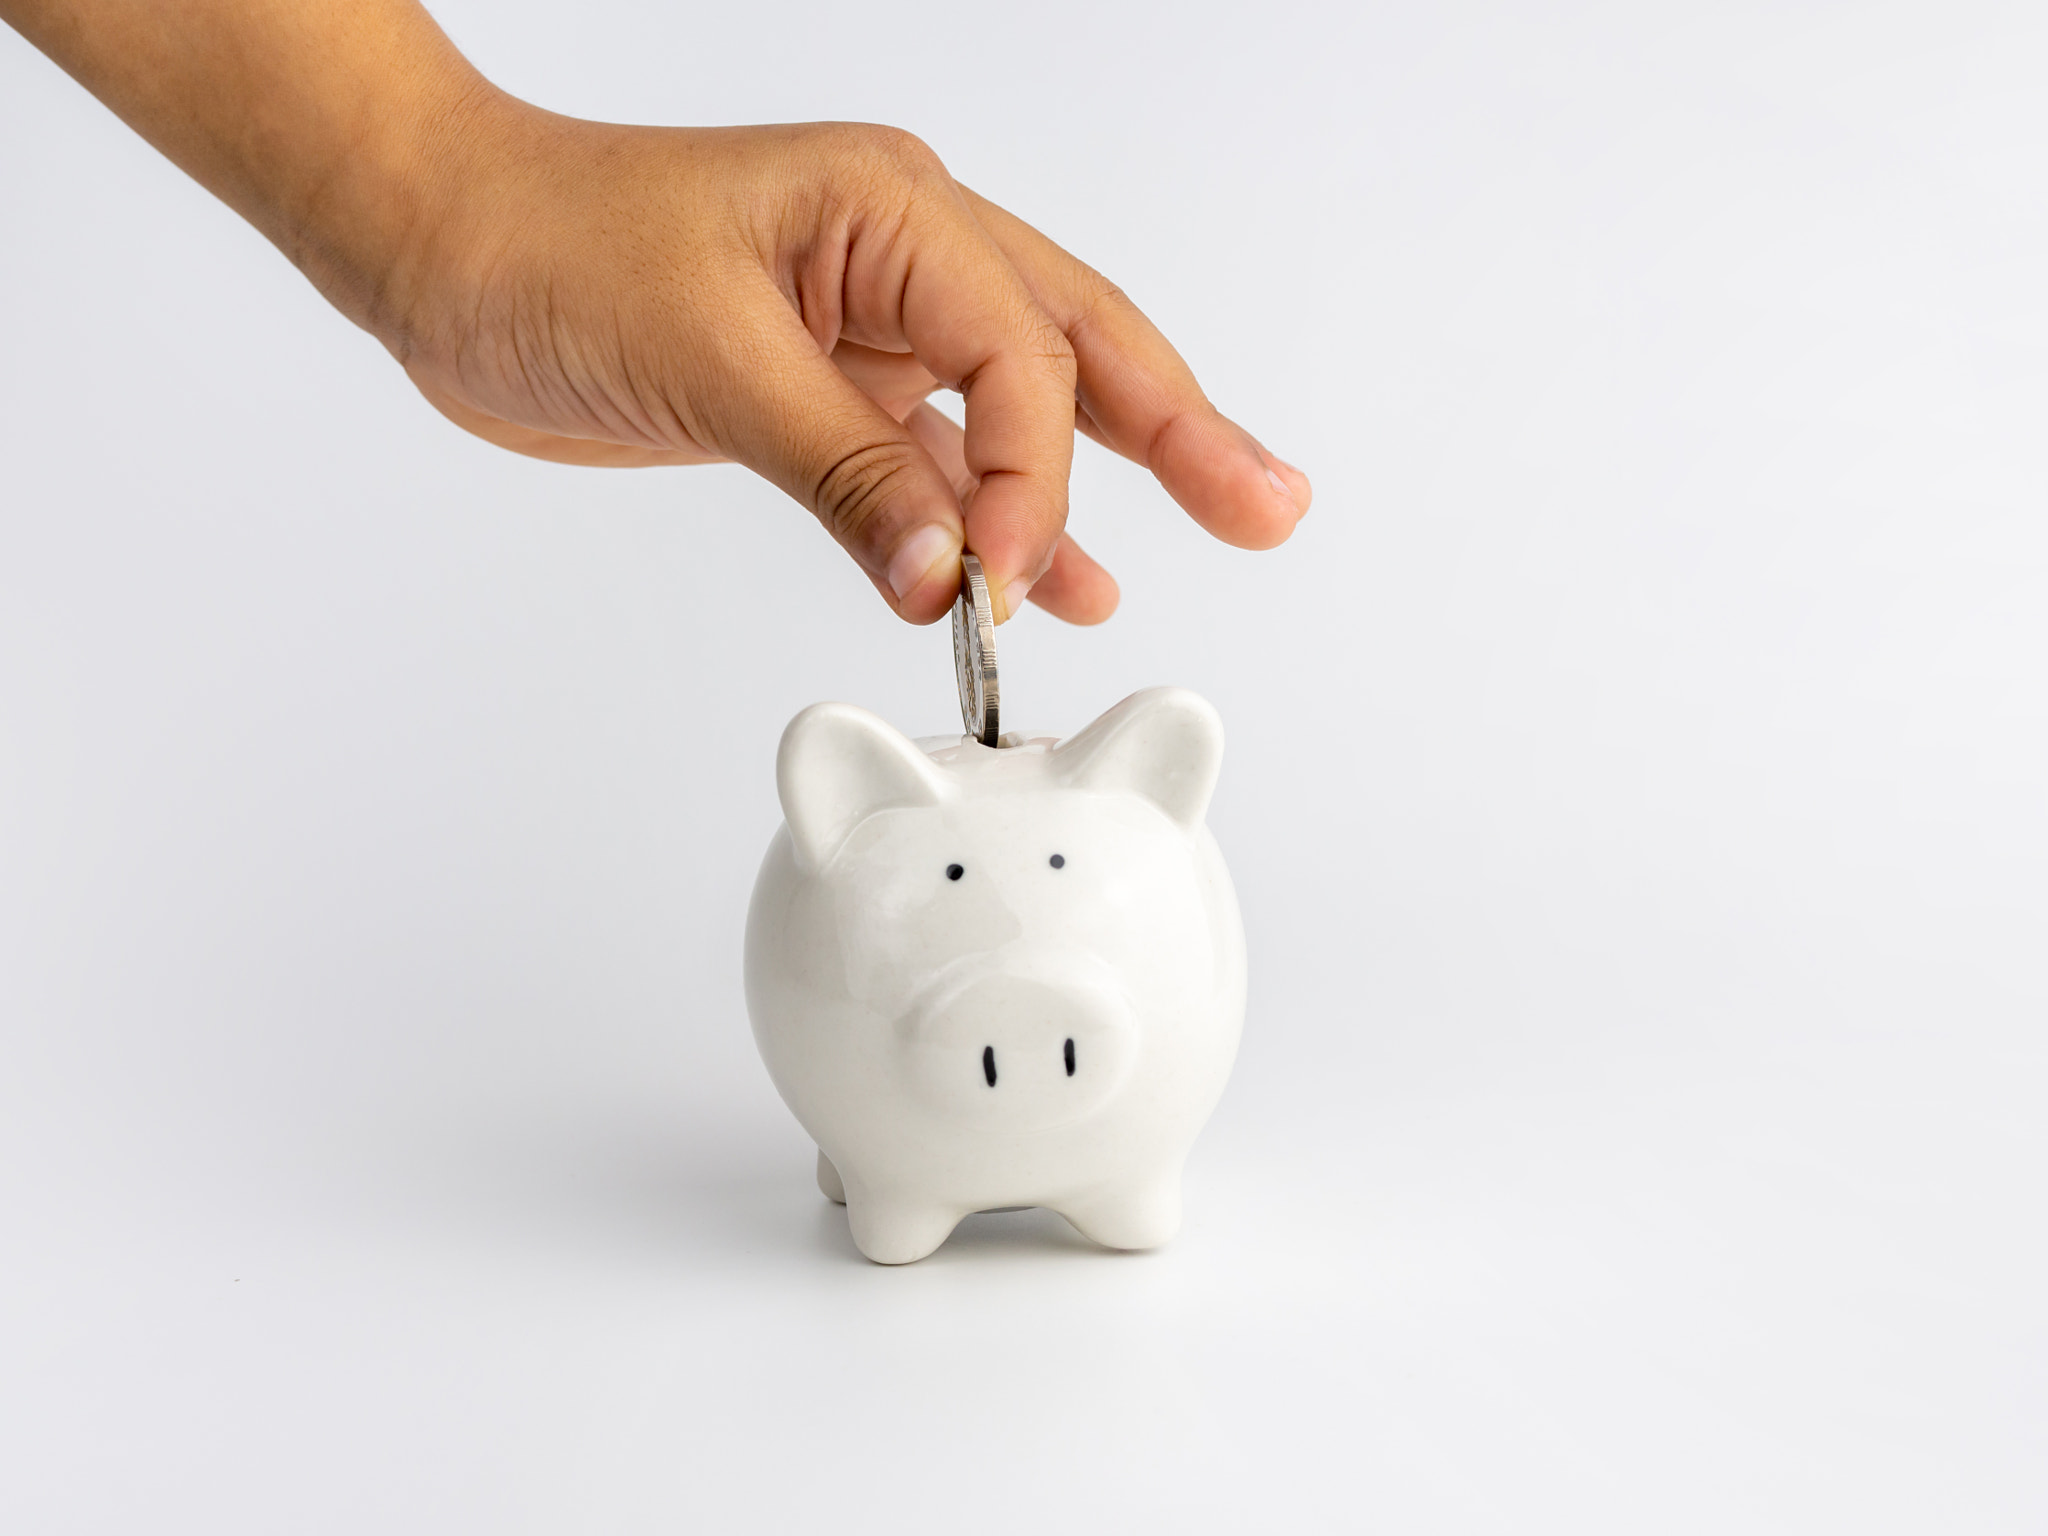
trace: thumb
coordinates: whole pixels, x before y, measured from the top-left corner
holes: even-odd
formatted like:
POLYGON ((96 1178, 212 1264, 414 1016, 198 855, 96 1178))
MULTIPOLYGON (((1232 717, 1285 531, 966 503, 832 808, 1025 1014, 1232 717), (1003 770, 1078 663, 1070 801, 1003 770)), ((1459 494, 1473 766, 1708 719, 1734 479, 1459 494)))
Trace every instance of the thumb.
POLYGON ((698 411, 704 435, 727 456, 755 470, 810 508, 903 619, 927 624, 947 614, 959 592, 964 523, 959 497, 938 465, 907 429, 845 377, 772 285, 766 296, 732 314, 717 368, 724 376, 698 411))

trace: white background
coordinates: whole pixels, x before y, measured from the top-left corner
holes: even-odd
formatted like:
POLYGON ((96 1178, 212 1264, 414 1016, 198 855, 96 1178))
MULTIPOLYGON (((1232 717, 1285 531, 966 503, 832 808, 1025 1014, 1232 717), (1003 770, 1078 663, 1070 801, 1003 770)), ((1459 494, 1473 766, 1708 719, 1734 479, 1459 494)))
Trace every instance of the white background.
POLYGON ((1096 632, 1030 614, 1003 632, 1004 694, 1021 726, 1070 731, 1137 686, 1177 681, 1216 701, 1232 734, 1212 821, 1236 872, 1252 945, 1253 997, 1237 1078, 1191 1166, 1185 1234, 1157 1256, 1105 1255, 1046 1215, 974 1218, 929 1262, 889 1271, 860 1260, 752 1050, 738 979, 744 900, 772 827, 774 742, 802 704, 843 697, 924 733, 954 718, 946 634, 900 626, 806 515, 739 470, 591 472, 520 461, 457 434, 272 251, 11 34, 0 43, 0 1524, 19 1532, 1363 1530, 1377 1532, 2040 1532, 2048 1516, 2048 156, 2048 21, 2038 5, 747 6, 450 2, 438 14, 495 79, 560 111, 671 123, 870 118, 920 131, 956 170, 1125 284, 1192 360, 1214 399, 1316 478, 1317 505, 1289 547, 1254 557, 1209 544, 1142 474, 1083 445, 1074 526, 1125 582, 1123 613, 1096 632))

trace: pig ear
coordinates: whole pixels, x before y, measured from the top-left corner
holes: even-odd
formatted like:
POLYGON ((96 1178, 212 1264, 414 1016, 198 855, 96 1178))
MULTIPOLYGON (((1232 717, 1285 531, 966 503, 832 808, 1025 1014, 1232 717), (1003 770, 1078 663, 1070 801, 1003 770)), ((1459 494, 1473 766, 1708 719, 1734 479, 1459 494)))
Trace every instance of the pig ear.
POLYGON ((1222 723, 1215 709, 1198 695, 1181 688, 1160 687, 1141 691, 1119 703, 1078 734, 1053 749, 1054 772, 1064 782, 1089 790, 1134 792, 1152 800, 1185 829, 1201 825, 1219 772, 1223 743, 1222 723))
POLYGON ((946 791, 942 771, 908 739, 873 714, 845 703, 821 703, 807 708, 793 719, 781 739, 777 764, 778 792, 800 864, 814 871, 827 863, 857 826, 877 811, 897 807, 937 805, 946 791))

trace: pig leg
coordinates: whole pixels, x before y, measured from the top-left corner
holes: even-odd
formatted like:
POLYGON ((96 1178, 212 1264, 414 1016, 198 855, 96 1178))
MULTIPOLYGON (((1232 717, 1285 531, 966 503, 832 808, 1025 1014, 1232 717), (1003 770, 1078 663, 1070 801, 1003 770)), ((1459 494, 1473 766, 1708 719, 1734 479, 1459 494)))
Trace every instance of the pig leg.
POLYGON ((839 1205, 845 1205, 847 1200, 843 1182, 837 1170, 823 1151, 819 1150, 817 1158, 816 1175, 818 1185, 822 1193, 830 1200, 839 1205))
POLYGON ((929 1255, 945 1242, 961 1218, 961 1211, 908 1200, 872 1196, 856 1188, 849 1191, 848 1214, 852 1237, 863 1255, 877 1263, 891 1265, 910 1263, 929 1255))
POLYGON ((1181 1220, 1180 1175, 1177 1169, 1164 1178, 1119 1185, 1086 1198, 1065 1202, 1055 1207, 1084 1236, 1105 1247, 1123 1250, 1144 1250, 1162 1246, 1177 1233, 1181 1220))

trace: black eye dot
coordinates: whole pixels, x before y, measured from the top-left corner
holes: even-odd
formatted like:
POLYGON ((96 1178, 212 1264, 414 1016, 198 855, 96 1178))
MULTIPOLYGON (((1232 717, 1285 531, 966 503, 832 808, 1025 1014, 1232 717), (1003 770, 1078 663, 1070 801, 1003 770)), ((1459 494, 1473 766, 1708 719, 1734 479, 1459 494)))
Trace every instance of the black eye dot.
POLYGON ((1066 862, 1063 855, 1056 853, 1050 857, 1050 864, 1052 868, 1057 869, 1063 868, 1066 862))
POLYGON ((947 878, 952 881, 959 881, 965 873, 963 865, 955 863, 947 865, 946 872, 947 878))

